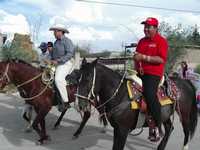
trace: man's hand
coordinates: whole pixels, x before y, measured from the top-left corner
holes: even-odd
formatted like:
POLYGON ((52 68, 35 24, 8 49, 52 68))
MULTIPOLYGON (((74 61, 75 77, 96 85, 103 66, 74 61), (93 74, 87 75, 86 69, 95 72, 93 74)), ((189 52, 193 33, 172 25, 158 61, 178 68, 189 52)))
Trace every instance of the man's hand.
POLYGON ((51 64, 51 61, 47 59, 45 59, 44 62, 46 64, 51 64))
POLYGON ((144 55, 140 53, 135 53, 137 54, 133 55, 133 59, 136 61, 143 61, 145 56, 146 55, 144 55))
POLYGON ((51 63, 55 65, 57 65, 59 63, 55 60, 51 60, 51 63))

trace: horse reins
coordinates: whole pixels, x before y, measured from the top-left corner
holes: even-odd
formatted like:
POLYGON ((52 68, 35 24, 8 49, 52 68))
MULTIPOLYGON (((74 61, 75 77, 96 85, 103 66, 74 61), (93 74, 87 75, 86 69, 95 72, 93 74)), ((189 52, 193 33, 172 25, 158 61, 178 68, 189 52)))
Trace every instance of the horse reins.
MULTIPOLYGON (((85 100, 88 100, 94 107, 94 103, 92 102, 93 100, 91 98, 91 94, 94 98, 95 97, 94 88, 95 88, 96 74, 96 67, 94 67, 94 72, 93 77, 92 86, 90 90, 90 92, 89 92, 87 97, 82 95, 76 94, 75 95, 76 97, 81 98, 85 100)), ((112 96, 102 104, 95 108, 97 109, 97 110, 104 106, 105 105, 113 99, 117 94, 118 93, 121 86, 125 77, 126 73, 125 72, 121 79, 119 84, 112 96)))
POLYGON ((32 78, 16 86, 18 88, 23 86, 35 80, 41 76, 42 76, 42 73, 39 74, 32 78))
MULTIPOLYGON (((33 100, 33 99, 38 97, 44 93, 48 87, 50 83, 51 82, 48 82, 43 90, 38 94, 34 96, 27 98, 22 98, 25 100, 33 100)), ((41 76, 42 76, 42 73, 38 74, 38 75, 34 77, 29 80, 26 81, 21 84, 20 84, 15 87, 19 88, 37 79, 41 76)), ((7 78, 5 79, 9 82, 8 83, 11 81, 8 75, 8 71, 9 69, 10 63, 8 63, 5 70, 3 75, 0 79, 0 81, 4 79, 5 76, 7 78)))
MULTIPOLYGON (((90 91, 91 92, 89 92, 87 97, 82 95, 76 94, 74 94, 75 96, 83 99, 89 101, 89 103, 95 107, 95 105, 93 101, 95 100, 91 99, 91 95, 92 96, 95 98, 94 90, 96 78, 96 69, 94 66, 94 72, 92 81, 92 85, 90 91)), ((80 79, 79 81, 81 81, 82 77, 82 75, 80 79)))

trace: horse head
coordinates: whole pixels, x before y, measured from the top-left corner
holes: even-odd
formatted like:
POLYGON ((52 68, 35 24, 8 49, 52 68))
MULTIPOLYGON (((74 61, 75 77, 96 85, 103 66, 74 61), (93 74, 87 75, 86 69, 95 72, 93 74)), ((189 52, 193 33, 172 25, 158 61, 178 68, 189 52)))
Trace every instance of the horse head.
POLYGON ((86 59, 83 59, 80 70, 80 77, 78 87, 78 92, 77 97, 81 99, 81 98, 87 100, 91 101, 92 100, 96 97, 97 96, 95 96, 97 92, 95 91, 96 73, 96 68, 97 62, 98 60, 93 61, 92 63, 88 63, 86 59))
POLYGON ((34 76, 38 75, 41 71, 41 70, 34 67, 30 64, 22 60, 17 60, 19 59, 13 60, 14 59, 0 62, 0 88, 3 89, 7 84, 12 83, 17 86, 21 85, 23 82, 27 82, 27 80, 29 80, 33 78, 34 76))

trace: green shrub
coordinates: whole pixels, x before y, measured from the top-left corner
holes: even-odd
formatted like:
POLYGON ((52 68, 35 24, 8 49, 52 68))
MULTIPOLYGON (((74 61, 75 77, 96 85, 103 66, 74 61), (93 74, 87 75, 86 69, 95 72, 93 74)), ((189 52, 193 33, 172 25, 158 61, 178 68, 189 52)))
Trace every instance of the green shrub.
POLYGON ((3 60, 14 59, 18 59, 23 60, 27 62, 31 62, 33 58, 32 53, 30 53, 24 50, 18 46, 14 46, 16 47, 12 46, 6 45, 2 48, 1 55, 1 59, 3 60))

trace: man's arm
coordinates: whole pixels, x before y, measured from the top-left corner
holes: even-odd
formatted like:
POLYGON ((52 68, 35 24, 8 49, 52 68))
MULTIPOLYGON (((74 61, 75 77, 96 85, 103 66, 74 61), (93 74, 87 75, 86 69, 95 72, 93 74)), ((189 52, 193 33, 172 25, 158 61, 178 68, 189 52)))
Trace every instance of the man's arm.
POLYGON ((64 42, 65 52, 66 54, 58 59, 58 61, 57 59, 58 63, 64 63, 71 59, 74 55, 74 47, 72 41, 69 39, 65 39, 64 42))
POLYGON ((137 53, 134 55, 134 59, 138 61, 141 61, 153 64, 161 64, 166 62, 167 58, 167 52, 168 46, 167 42, 163 40, 163 42, 162 40, 158 48, 159 49, 158 54, 157 56, 150 56, 139 53, 137 53))
POLYGON ((164 63, 164 60, 159 56, 151 56, 143 55, 143 61, 146 62, 154 64, 160 64, 164 63))

